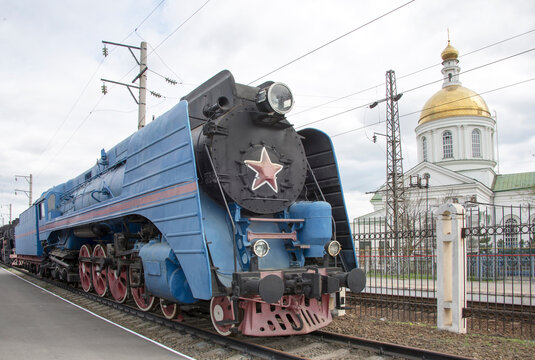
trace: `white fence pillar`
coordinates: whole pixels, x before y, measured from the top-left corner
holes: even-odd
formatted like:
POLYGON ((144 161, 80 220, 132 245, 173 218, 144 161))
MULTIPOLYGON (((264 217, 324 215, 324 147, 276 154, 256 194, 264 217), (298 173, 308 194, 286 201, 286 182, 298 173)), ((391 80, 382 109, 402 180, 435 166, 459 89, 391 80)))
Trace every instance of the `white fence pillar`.
POLYGON ((465 305, 465 271, 466 257, 464 241, 461 237, 461 232, 463 223, 464 209, 460 204, 446 204, 438 207, 437 236, 437 328, 459 333, 466 333, 466 320, 462 318, 462 310, 465 305))

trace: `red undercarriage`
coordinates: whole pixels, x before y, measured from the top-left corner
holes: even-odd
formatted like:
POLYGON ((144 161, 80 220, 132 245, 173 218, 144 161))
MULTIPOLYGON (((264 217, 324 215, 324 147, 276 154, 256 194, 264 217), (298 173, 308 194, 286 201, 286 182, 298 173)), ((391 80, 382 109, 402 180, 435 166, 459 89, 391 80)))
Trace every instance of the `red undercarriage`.
POLYGON ((277 336, 303 334, 311 332, 328 325, 332 320, 329 304, 330 294, 324 294, 320 301, 313 299, 305 299, 305 295, 293 295, 283 296, 277 304, 269 304, 262 301, 259 296, 252 298, 240 298, 240 308, 243 309, 243 319, 239 326, 239 332, 245 335, 254 336, 277 336))

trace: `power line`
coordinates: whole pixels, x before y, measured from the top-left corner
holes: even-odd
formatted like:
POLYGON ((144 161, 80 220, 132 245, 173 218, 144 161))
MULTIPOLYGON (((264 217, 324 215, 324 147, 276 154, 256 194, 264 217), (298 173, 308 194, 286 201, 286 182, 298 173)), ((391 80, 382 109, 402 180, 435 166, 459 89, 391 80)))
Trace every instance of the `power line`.
MULTIPOLYGON (((180 24, 167 36, 157 45, 155 47, 151 47, 152 49, 147 55, 147 56, 153 54, 151 53, 155 53, 156 49, 159 47, 173 35, 184 25, 207 5, 211 0, 207 0, 204 4, 199 7, 199 8, 180 24)), ((125 78, 129 74, 137 67, 135 66, 134 66, 123 76, 119 79, 121 80, 125 78)), ((180 77, 175 73, 176 77, 180 79, 180 77)), ((164 64, 165 65, 167 66, 164 61, 160 58, 164 64)), ((173 72, 174 73, 173 69, 168 68, 173 72)), ((137 33, 134 29, 133 34, 135 31, 136 35, 137 33)), ((139 34, 137 35, 141 37, 139 34)))
MULTIPOLYGON (((60 125, 56 130, 53 135, 50 139, 45 147, 45 150, 41 154, 41 158, 48 150, 50 145, 66 122, 69 118, 76 107, 102 65, 106 58, 103 57, 97 66, 97 67, 88 80, 77 98, 74 103, 71 107, 67 115, 60 125)), ((47 163, 47 164, 59 154, 72 138, 78 130, 86 121, 103 99, 103 95, 101 95, 96 104, 89 113, 82 121, 62 147, 47 163)), ((166 0, 162 0, 159 4, 154 7, 151 11, 136 27, 132 32, 125 37, 123 41, 129 37, 141 27, 145 22, 166 0)), ((110 52, 110 55, 115 49, 114 47, 110 52)), ((38 176, 44 168, 44 167, 39 171, 38 176)))
MULTIPOLYGON (((330 104, 339 101, 359 94, 376 88, 384 84, 378 84, 362 90, 331 100, 321 104, 316 105, 306 109, 289 115, 288 117, 293 117, 305 112, 307 112, 330 104)), ((535 28, 527 31, 487 45, 477 49, 468 52, 459 56, 459 58, 470 55, 489 48, 503 43, 525 35, 530 33, 535 32, 535 28)), ((400 79, 408 77, 432 68, 441 64, 442 63, 436 63, 431 65, 401 76, 397 78, 400 79)))
POLYGON ((361 29, 402 8, 406 6, 415 1, 416 0, 411 0, 406 3, 383 14, 371 20, 348 32, 332 40, 331 40, 324 44, 308 52, 283 65, 282 65, 260 77, 248 83, 247 85, 250 85, 255 82, 281 69, 294 63, 299 60, 337 41, 351 34, 356 31, 361 29))
POLYGON ((42 157, 47 151, 50 145, 66 122, 70 117, 75 108, 78 104, 87 89, 91 83, 95 76, 99 70, 105 59, 104 57, 99 63, 97 67, 88 80, 80 93, 71 107, 67 115, 56 129, 54 133, 47 143, 44 150, 41 154, 42 157))
POLYGON ((148 14, 134 30, 135 33, 141 26, 156 10, 158 8, 163 4, 165 0, 163 0, 148 14))
POLYGON ((415 111, 401 115, 400 116, 400 117, 404 117, 415 114, 419 113, 426 110, 430 110, 437 107, 453 103, 474 97, 484 95, 490 93, 508 88, 526 83, 535 80, 535 77, 507 85, 480 93, 477 93, 473 95, 458 99, 447 102, 417 111, 415 111))
MULTIPOLYGON (((82 121, 67 140, 59 151, 53 156, 49 162, 57 156, 70 141, 76 133, 92 114, 103 99, 103 94, 89 113, 82 121)), ((170 34, 165 38, 155 47, 153 49, 151 53, 153 52, 166 41, 194 16, 212 0, 207 0, 203 5, 199 7, 196 11, 185 20, 170 34)), ((149 16, 164 2, 162 1, 155 7, 149 16)), ((121 80, 129 74, 136 66, 134 67, 119 80, 121 80)), ((147 16, 140 24, 136 29, 149 17, 147 16)), ((131 33, 133 33, 137 30, 135 30, 131 33)))
POLYGON ((192 18, 210 2, 212 0, 207 0, 204 4, 199 7, 196 11, 185 20, 176 28, 165 38, 157 45, 153 48, 153 52, 154 51, 159 47, 173 35, 184 25, 192 18))
POLYGON ((120 41, 121 43, 125 41, 140 28, 151 15, 162 5, 165 0, 162 0, 159 4, 155 6, 145 18, 127 35, 124 39, 120 41))
MULTIPOLYGON (((535 48, 532 48, 503 58, 478 66, 461 72, 460 71, 459 75, 463 74, 489 66, 518 56, 523 55, 530 52, 535 50, 535 48)), ((366 103, 349 109, 326 117, 310 122, 298 126, 297 128, 301 128, 315 123, 329 119, 355 110, 369 106, 371 102, 366 103)), ((402 92, 404 94, 420 89, 444 80, 443 78, 438 79, 409 89, 402 92)))
MULTIPOLYGON (((169 69, 179 80, 179 84, 183 84, 183 81, 181 77, 169 66, 150 44, 148 42, 148 45, 151 49, 151 54, 153 53, 159 58, 163 65, 169 69)), ((150 71, 159 76, 163 78, 167 81, 170 82, 168 77, 166 77, 150 69, 147 70, 150 71)), ((143 41, 147 41, 136 31, 136 35, 143 41)))
MULTIPOLYGON (((400 118, 416 114, 426 110, 429 110, 436 107, 449 104, 460 101, 477 96, 479 96, 508 88, 530 82, 535 80, 535 77, 533 77, 528 79, 514 83, 483 92, 477 93, 473 95, 458 99, 438 105, 420 110, 404 114, 399 116, 400 118)), ((348 133, 364 129, 365 128, 377 125, 385 122, 385 120, 380 120, 380 121, 349 130, 330 136, 331 137, 335 137, 347 134, 348 133)))
MULTIPOLYGON (((102 65, 105 60, 105 57, 103 57, 97 66, 95 70, 91 75, 73 104, 69 110, 66 116, 60 124, 56 129, 54 133, 47 143, 44 150, 41 154, 41 157, 47 152, 51 144, 65 124, 70 117, 74 110, 85 93, 87 89, 100 69, 102 65)), ((156 9, 162 5, 165 0, 162 0, 136 27, 129 35, 127 35, 123 41, 132 35, 156 10, 156 9)), ((110 52, 110 55, 115 49, 114 47, 110 52)))
POLYGON ((63 144, 59 150, 52 156, 49 159, 42 167, 37 174, 38 177, 42 172, 48 165, 51 161, 55 159, 63 150, 66 146, 71 140, 77 132, 85 123, 88 119, 93 113, 104 97, 104 95, 101 95, 97 102, 86 116, 79 124, 69 137, 63 144))

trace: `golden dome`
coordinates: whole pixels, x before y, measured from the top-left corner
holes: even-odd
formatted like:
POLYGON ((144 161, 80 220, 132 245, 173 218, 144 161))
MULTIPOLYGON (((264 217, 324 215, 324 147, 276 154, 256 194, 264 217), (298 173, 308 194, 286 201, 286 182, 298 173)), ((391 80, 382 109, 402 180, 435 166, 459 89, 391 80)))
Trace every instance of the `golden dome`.
POLYGON ((459 54, 458 50, 451 46, 450 41, 451 40, 448 40, 448 44, 446 48, 442 51, 441 56, 443 60, 444 61, 453 59, 457 59, 459 54))
POLYGON ((490 113, 486 103, 481 96, 471 90, 459 85, 451 85, 443 88, 433 95, 425 104, 420 115, 419 124, 423 124, 431 121, 450 117, 463 116, 473 116, 490 117, 490 113))

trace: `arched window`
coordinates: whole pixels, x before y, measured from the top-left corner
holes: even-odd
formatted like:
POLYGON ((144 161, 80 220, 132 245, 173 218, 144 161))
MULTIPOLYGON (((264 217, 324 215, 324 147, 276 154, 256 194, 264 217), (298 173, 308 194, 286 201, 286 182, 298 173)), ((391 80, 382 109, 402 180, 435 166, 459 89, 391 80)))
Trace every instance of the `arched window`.
POLYGON ((427 145, 427 141, 426 137, 422 137, 422 145, 423 161, 428 161, 427 145))
POLYGON ((446 159, 453 158, 453 140, 451 131, 448 130, 443 133, 443 158, 446 159))
POLYGON ((481 157, 481 133, 479 129, 474 129, 472 132, 472 156, 475 157, 481 157))
POLYGON ((513 218, 510 218, 505 221, 504 227, 505 241, 505 247, 506 249, 510 249, 512 250, 518 247, 518 230, 517 226, 518 224, 517 220, 513 218))

